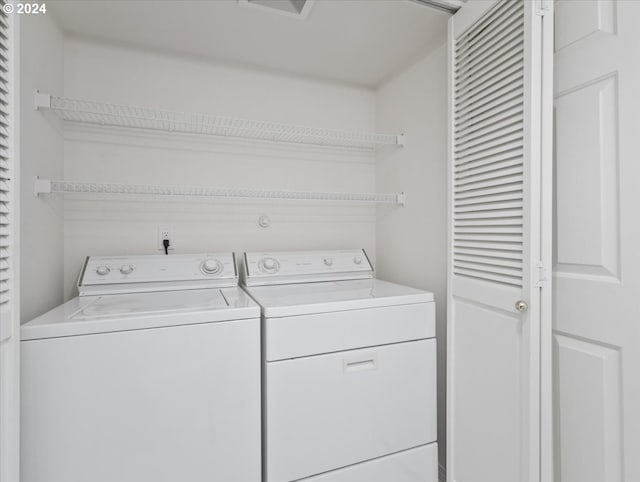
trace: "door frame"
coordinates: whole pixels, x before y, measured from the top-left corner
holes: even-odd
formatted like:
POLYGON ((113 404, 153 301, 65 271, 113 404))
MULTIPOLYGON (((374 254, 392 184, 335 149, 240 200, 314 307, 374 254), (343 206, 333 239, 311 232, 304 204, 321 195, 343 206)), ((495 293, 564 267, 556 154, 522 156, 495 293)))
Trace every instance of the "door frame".
POLYGON ((540 140, 541 170, 540 177, 541 187, 540 220, 541 229, 540 252, 541 257, 540 276, 541 281, 540 306, 540 482, 554 482, 553 414, 553 290, 552 281, 553 251, 553 202, 554 180, 553 174, 554 166, 554 114, 554 0, 536 0, 538 4, 537 9, 542 13, 541 52, 542 59, 541 84, 541 127, 540 140))

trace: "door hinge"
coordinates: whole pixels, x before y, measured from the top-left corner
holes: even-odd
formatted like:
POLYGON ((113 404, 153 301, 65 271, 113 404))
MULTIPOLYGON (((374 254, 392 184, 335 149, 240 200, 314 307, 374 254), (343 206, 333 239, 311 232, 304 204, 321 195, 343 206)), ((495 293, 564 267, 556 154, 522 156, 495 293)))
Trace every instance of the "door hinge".
POLYGON ((535 0, 536 4, 535 5, 535 10, 536 14, 540 16, 544 16, 545 14, 550 12, 553 6, 553 0, 535 0))
POLYGON ((548 275, 547 270, 542 261, 536 261, 534 266, 535 268, 535 287, 542 287, 547 279, 548 275))

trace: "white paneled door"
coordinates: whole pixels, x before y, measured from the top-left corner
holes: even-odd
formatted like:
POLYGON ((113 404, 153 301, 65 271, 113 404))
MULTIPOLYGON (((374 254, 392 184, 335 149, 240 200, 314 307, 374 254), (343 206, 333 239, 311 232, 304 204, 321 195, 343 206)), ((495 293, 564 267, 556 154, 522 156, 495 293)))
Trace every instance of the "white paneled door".
POLYGON ((640 2, 636 0, 561 0, 556 3, 555 48, 555 166, 556 170, 553 314, 555 482, 640 482, 640 113, 640 2))
POLYGON ((551 94, 553 5, 549 2, 522 0, 475 0, 467 3, 451 18, 449 32, 450 72, 450 159, 448 329, 448 400, 447 481, 452 482, 536 482, 550 480, 550 377, 551 373, 550 282, 545 276, 545 267, 551 264, 551 94))

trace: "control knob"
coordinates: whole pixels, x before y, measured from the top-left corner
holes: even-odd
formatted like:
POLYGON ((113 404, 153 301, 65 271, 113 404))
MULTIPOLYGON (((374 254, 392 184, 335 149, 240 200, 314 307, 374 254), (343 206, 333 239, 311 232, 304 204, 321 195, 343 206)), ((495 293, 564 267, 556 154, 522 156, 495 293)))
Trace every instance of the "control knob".
POLYGON ((276 273, 279 269, 279 264, 277 260, 273 258, 267 257, 268 258, 263 258, 260 263, 262 271, 269 273, 276 273))
POLYGON ((99 276, 105 276, 110 273, 110 269, 108 266, 102 265, 97 267, 96 272, 99 276))
POLYGON ((201 266, 202 271, 206 274, 212 275, 220 272, 222 268, 221 263, 216 259, 211 258, 204 260, 201 266))
POLYGON ((331 258, 324 258, 324 264, 327 266, 332 266, 333 264, 333 259, 331 258))
POLYGON ((132 265, 124 265, 120 267, 120 273, 124 275, 127 275, 133 272, 134 268, 132 265))
POLYGON ((355 264, 359 265, 362 264, 362 258, 358 256, 355 256, 353 260, 355 264))

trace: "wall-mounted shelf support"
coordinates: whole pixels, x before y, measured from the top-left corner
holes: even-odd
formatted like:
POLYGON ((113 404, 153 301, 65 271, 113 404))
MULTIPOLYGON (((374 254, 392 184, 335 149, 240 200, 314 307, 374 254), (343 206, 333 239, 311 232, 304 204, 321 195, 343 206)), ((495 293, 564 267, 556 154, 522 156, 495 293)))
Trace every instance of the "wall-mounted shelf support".
POLYGON ((36 177, 34 185, 35 196, 60 193, 73 194, 128 195, 140 195, 191 198, 229 198, 286 201, 325 201, 343 203, 359 203, 405 205, 405 193, 364 193, 271 190, 254 189, 183 186, 151 185, 138 185, 51 180, 41 179, 36 177))
POLYGON ((35 109, 38 110, 42 108, 51 108, 51 97, 50 95, 41 93, 37 90, 35 92, 35 109))
POLYGON ((34 185, 34 197, 38 197, 41 194, 52 194, 52 181, 44 179, 40 179, 38 175, 37 177, 36 175, 34 185))
POLYGON ((382 134, 359 131, 311 127, 268 121, 236 118, 197 113, 187 113, 133 106, 97 102, 54 96, 36 91, 35 96, 35 109, 51 109, 65 121, 95 125, 175 132, 252 140, 315 145, 345 148, 374 149, 384 146, 404 146, 406 142, 405 135, 382 134))

